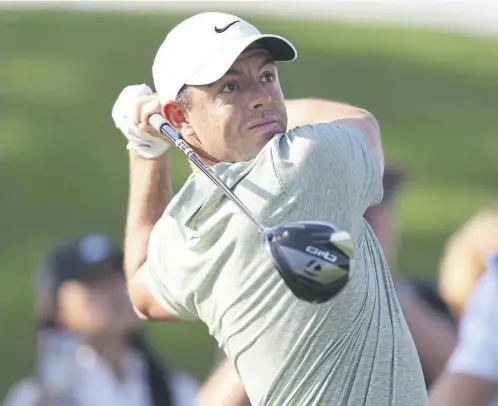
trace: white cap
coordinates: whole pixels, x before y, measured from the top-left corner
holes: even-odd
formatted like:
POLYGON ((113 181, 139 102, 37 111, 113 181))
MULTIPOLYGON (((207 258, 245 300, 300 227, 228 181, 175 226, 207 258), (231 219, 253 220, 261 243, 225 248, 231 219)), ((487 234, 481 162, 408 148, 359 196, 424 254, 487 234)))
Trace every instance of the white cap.
POLYGON ((291 61, 297 58, 297 52, 294 46, 287 40, 281 36, 268 34, 264 35, 255 27, 237 16, 223 13, 207 12, 195 15, 185 20, 171 30, 157 52, 152 69, 154 84, 157 93, 163 103, 168 101, 175 100, 179 92, 184 85, 203 85, 210 84, 220 79, 228 70, 242 52, 253 42, 258 41, 269 51, 275 61, 291 61))

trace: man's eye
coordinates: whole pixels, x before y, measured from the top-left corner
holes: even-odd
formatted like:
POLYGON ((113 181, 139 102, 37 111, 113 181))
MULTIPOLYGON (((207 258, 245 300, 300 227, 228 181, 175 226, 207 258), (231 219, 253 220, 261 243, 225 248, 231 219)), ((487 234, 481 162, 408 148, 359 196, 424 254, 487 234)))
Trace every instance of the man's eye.
POLYGON ((237 89, 237 85, 235 83, 231 82, 224 85, 221 90, 222 93, 228 93, 233 92, 237 89))
POLYGON ((264 82, 273 82, 275 79, 275 75, 272 73, 268 72, 264 74, 262 78, 264 82))

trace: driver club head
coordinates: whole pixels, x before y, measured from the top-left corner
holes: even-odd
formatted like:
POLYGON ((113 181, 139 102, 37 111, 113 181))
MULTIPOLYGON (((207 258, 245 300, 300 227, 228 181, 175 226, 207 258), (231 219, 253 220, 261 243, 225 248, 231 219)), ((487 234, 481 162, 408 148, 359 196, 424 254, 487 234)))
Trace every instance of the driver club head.
POLYGON ((350 234, 329 223, 309 221, 301 221, 265 230, 265 243, 272 256, 274 264, 280 274, 295 296, 303 300, 314 303, 323 303, 338 294, 347 284, 352 274, 354 265, 353 246, 350 234))

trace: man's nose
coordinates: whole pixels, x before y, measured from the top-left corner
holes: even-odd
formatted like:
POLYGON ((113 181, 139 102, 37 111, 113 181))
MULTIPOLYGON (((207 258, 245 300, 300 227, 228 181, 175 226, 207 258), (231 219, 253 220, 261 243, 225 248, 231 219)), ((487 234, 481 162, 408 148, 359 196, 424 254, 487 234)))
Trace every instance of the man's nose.
POLYGON ((265 108, 271 103, 272 99, 270 95, 266 89, 262 85, 258 83, 254 88, 251 100, 250 107, 251 110, 256 110, 260 109, 265 108))

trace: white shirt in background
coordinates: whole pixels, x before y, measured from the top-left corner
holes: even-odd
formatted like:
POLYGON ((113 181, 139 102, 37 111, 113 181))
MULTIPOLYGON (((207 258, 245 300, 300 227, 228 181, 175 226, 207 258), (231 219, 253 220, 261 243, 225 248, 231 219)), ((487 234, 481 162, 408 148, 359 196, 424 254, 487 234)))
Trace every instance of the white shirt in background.
MULTIPOLYGON (((448 370, 455 373, 460 373, 474 376, 488 380, 498 382, 498 253, 494 253, 488 257, 486 270, 475 286, 471 297, 465 309, 459 328, 459 342, 448 362, 448 370)), ((494 399, 492 405, 498 406, 498 398, 494 399)))
MULTIPOLYGON (((77 377, 77 383, 74 387, 73 394, 78 406, 152 406, 152 401, 145 370, 146 366, 145 360, 135 351, 130 351, 126 356, 126 373, 123 380, 119 381, 106 364, 92 348, 82 347, 78 350, 77 361, 78 366, 77 377)), ((192 378, 184 373, 170 370, 169 377, 169 385, 174 406, 194 406, 198 388, 198 383, 192 378)), ((7 395, 2 406, 35 406, 40 396, 41 390, 33 378, 26 378, 15 384, 7 395)))

